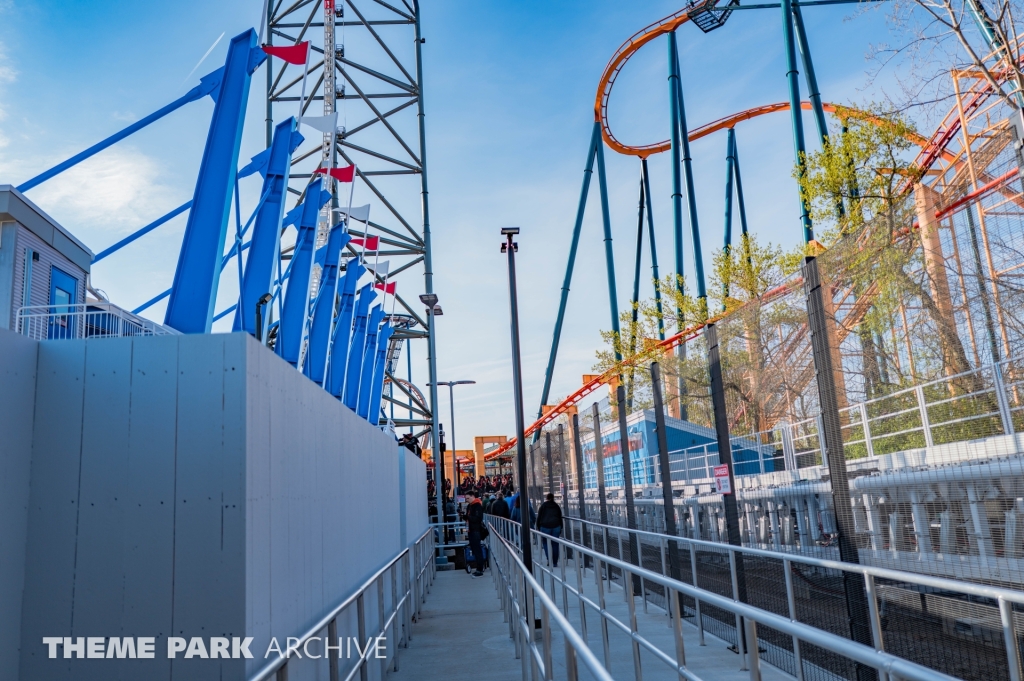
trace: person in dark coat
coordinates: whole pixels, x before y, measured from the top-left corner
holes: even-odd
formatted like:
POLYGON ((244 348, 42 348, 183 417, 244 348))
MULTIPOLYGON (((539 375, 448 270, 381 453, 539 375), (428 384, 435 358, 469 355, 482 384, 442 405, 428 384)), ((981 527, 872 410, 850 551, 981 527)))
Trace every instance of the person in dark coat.
POLYGON ((475 561, 475 569, 473 576, 478 577, 483 575, 483 568, 484 564, 481 547, 481 542, 484 523, 484 512, 482 503, 474 491, 468 491, 467 495, 469 502, 465 514, 467 525, 470 548, 475 561))
MULTIPOLYGON (((554 500, 554 494, 550 492, 538 510, 536 523, 540 532, 546 535, 554 537, 560 537, 562 530, 563 519, 560 507, 554 500)), ((559 557, 559 544, 553 542, 552 551, 553 565, 557 568, 559 557)), ((548 553, 547 540, 542 540, 546 558, 548 553)))
POLYGON ((505 500, 503 494, 499 491, 495 500, 491 505, 490 512, 493 515, 503 518, 510 519, 510 510, 508 504, 505 500))

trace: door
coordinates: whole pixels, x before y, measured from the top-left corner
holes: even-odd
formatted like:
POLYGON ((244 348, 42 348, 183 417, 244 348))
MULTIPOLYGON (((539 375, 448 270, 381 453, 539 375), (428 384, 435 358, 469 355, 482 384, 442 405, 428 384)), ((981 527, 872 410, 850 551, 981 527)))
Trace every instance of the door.
POLYGON ((56 267, 52 267, 49 305, 51 306, 47 338, 52 339, 75 338, 75 317, 71 315, 72 308, 76 303, 78 284, 78 280, 56 267))

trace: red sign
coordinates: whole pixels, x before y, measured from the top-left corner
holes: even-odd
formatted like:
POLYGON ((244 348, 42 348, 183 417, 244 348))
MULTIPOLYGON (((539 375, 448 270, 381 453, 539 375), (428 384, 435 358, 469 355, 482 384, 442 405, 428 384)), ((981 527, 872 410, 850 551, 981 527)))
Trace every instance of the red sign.
POLYGON ((729 475, 729 469, 728 465, 719 465, 714 467, 713 471, 716 489, 716 492, 724 495, 733 493, 732 492, 729 475))

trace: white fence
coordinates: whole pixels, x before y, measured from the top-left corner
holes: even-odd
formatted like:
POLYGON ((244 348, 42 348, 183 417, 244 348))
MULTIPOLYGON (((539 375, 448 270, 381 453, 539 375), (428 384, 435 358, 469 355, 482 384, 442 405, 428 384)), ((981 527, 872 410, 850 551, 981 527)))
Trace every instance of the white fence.
POLYGON ((17 311, 16 328, 18 332, 35 340, 68 339, 77 339, 103 337, 132 337, 177 334, 173 330, 133 314, 106 301, 69 305, 25 306, 17 311))

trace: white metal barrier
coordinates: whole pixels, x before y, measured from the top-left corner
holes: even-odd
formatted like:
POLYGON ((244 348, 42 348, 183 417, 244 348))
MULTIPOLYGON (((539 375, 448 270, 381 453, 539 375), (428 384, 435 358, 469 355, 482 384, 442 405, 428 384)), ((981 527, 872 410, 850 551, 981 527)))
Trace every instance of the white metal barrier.
POLYGON ((173 330, 133 314, 113 304, 104 301, 69 305, 24 306, 17 311, 16 320, 17 332, 37 340, 98 338, 96 337, 128 337, 178 334, 173 330))
MULTIPOLYGON (((365 602, 367 597, 376 596, 378 620, 372 638, 386 637, 390 630, 394 642, 389 644, 394 671, 398 671, 398 647, 408 647, 413 619, 421 614, 421 607, 435 575, 434 558, 435 548, 433 528, 428 528, 412 546, 403 550, 367 580, 351 595, 332 609, 310 628, 291 641, 297 642, 250 677, 247 681, 287 681, 289 653, 303 648, 307 640, 326 634, 329 640, 338 640, 338 619, 355 605, 359 640, 368 640, 365 602), (387 610, 385 604, 385 594, 390 594, 387 610)), ((366 681, 368 673, 367 665, 377 649, 367 645, 367 650, 348 671, 344 679, 350 681, 358 675, 362 681, 366 681)), ((325 656, 329 662, 329 681, 340 681, 340 644, 336 650, 327 649, 325 656)), ((386 654, 380 661, 382 679, 386 675, 388 658, 386 654)))

